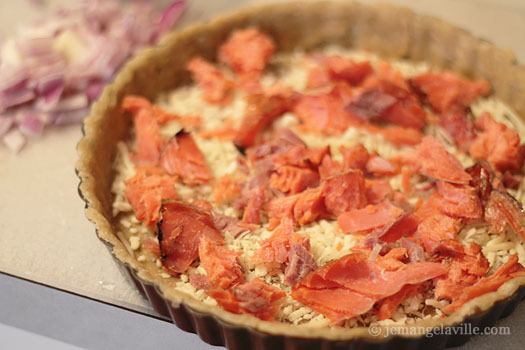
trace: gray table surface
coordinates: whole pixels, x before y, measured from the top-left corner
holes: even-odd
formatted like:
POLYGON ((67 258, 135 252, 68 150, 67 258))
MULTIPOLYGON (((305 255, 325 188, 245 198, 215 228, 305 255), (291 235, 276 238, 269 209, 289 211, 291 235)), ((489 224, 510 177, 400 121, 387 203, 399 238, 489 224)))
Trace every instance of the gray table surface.
MULTIPOLYGON (((204 343, 194 334, 183 332, 174 325, 164 321, 116 307, 112 307, 99 302, 16 278, 0 274, 0 343, 0 349, 65 349, 73 349, 78 348, 107 350, 116 349, 136 350, 155 349, 184 349, 201 350, 222 349, 204 343), (71 344, 76 347, 69 347, 65 344, 71 344)), ((523 301, 512 315, 497 322, 497 327, 509 327, 510 335, 486 335, 474 337, 464 345, 455 349, 461 350, 506 349, 523 349, 522 333, 524 328, 525 303, 523 301)))

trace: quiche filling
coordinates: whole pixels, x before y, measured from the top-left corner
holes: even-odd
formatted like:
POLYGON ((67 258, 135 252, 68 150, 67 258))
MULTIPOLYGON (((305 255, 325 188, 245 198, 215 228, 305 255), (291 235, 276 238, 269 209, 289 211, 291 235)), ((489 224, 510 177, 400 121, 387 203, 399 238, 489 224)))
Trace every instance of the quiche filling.
POLYGON ((218 64, 196 56, 186 65, 195 82, 160 97, 154 104, 139 96, 127 96, 122 109, 133 116, 134 128, 129 140, 120 144, 114 167, 116 174, 112 189, 115 195, 113 209, 119 223, 119 237, 140 263, 163 278, 174 288, 187 293, 209 305, 217 305, 230 312, 250 314, 261 319, 314 327, 349 327, 374 324, 409 324, 421 319, 446 317, 474 298, 496 290, 510 279, 525 275, 524 220, 520 202, 524 196, 522 173, 524 152, 519 138, 525 132, 520 120, 500 102, 488 97, 491 88, 485 80, 470 80, 452 73, 434 71, 424 64, 383 60, 371 54, 330 47, 317 51, 276 54, 273 39, 253 27, 234 32, 218 50, 218 64))

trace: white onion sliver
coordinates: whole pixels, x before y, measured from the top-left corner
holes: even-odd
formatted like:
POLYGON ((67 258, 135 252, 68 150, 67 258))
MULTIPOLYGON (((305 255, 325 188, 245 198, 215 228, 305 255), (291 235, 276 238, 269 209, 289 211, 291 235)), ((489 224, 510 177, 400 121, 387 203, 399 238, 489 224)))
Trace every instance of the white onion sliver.
POLYGON ((380 244, 376 243, 373 247, 373 248, 369 256, 369 259, 367 259, 371 262, 374 262, 376 259, 378 255, 382 248, 382 247, 380 244))
POLYGON ((86 117, 89 115, 89 108, 80 108, 82 109, 73 110, 62 112, 57 113, 55 117, 54 124, 57 125, 62 125, 75 124, 80 122, 86 117))
POLYGON ((88 99, 85 93, 79 93, 71 96, 65 97, 60 101, 56 105, 56 106, 50 110, 59 112, 66 111, 75 110, 87 107, 88 105, 88 99))
POLYGON ((18 153, 22 148, 25 144, 26 140, 22 133, 17 129, 12 129, 12 130, 5 134, 2 138, 2 139, 4 143, 8 148, 10 150, 14 153, 18 153))
POLYGON ((16 115, 15 119, 19 127, 19 129, 23 134, 27 136, 34 137, 39 136, 42 132, 44 124, 43 122, 35 112, 30 110, 22 110, 16 115))

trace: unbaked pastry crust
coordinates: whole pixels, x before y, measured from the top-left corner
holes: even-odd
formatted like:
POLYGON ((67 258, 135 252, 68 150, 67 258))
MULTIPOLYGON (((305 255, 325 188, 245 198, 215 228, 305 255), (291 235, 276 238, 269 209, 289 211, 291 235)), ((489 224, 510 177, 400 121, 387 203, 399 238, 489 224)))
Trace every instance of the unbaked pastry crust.
MULTIPOLYGON (((213 61, 218 48, 232 30, 254 25, 272 36, 280 53, 300 49, 309 50, 332 44, 350 48, 369 50, 386 57, 423 61, 440 68, 454 70, 471 77, 483 77, 491 83, 495 95, 521 115, 525 115, 525 68, 517 63, 512 53, 477 38, 465 31, 432 17, 417 14, 407 9, 386 5, 367 6, 353 2, 314 2, 275 4, 243 9, 230 14, 219 16, 210 22, 196 24, 167 36, 155 47, 146 50, 130 61, 120 72, 113 83, 107 86, 99 100, 92 106, 91 115, 84 122, 84 136, 78 145, 79 159, 75 168, 80 179, 79 192, 86 202, 86 215, 95 225, 98 236, 111 247, 116 258, 136 271, 140 279, 156 286, 159 292, 176 308, 182 304, 199 313, 210 314, 222 322, 270 334, 306 338, 320 338, 337 341, 347 341, 358 338, 377 342, 378 338, 370 335, 367 328, 336 328, 306 329, 288 324, 262 321, 248 315, 234 315, 218 307, 210 307, 181 292, 166 287, 166 282, 154 272, 140 267, 137 261, 128 252, 116 235, 117 225, 113 218, 111 186, 114 174, 112 168, 118 142, 127 138, 131 127, 130 117, 120 111, 120 104, 124 96, 131 94, 141 95, 153 100, 162 92, 190 82, 190 77, 185 68, 188 60, 197 54, 213 61)), ((460 310, 447 318, 424 320, 411 327, 439 327, 459 324, 468 317, 489 309, 498 301, 511 297, 525 282, 525 276, 508 281, 496 292, 488 293, 469 302, 460 310)), ((421 337, 416 333, 405 337, 421 337)), ((390 337, 380 338, 387 342, 390 337)))

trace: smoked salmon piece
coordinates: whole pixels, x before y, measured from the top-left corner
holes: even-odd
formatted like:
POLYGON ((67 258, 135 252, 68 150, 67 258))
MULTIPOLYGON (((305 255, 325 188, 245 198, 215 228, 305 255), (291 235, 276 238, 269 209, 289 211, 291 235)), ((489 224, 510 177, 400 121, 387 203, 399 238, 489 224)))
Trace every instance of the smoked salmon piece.
POLYGON ((431 279, 444 275, 448 272, 448 267, 440 263, 432 262, 423 262, 407 264, 403 268, 393 271, 385 271, 373 262, 368 261, 365 254, 354 253, 345 256, 335 261, 329 263, 320 268, 299 283, 300 286, 304 286, 313 289, 321 289, 339 287, 343 287, 357 293, 371 297, 379 300, 395 294, 400 291, 403 286, 409 284, 418 284, 431 279))
POLYGON ((300 286, 292 290, 291 296, 296 300, 309 307, 315 311, 326 316, 330 321, 332 325, 342 321, 365 313, 371 310, 377 299, 348 290, 344 288, 318 289, 313 289, 300 286))
POLYGON ((426 73, 413 78, 410 81, 411 85, 422 94, 435 111, 441 113, 456 108, 463 109, 479 97, 488 95, 490 92, 490 86, 486 80, 468 80, 450 72, 444 73, 426 73))
POLYGON ((165 140, 161 134, 154 116, 152 113, 151 109, 142 108, 138 110, 133 119, 135 129, 137 145, 137 153, 132 156, 133 161, 139 164, 156 165, 159 161, 160 155, 166 144, 165 140))
POLYGON ((357 62, 351 59, 338 56, 330 56, 322 59, 322 62, 326 69, 327 69, 330 76, 333 80, 341 80, 353 85, 358 85, 369 75, 373 73, 373 68, 369 61, 365 61, 357 62))
POLYGON ((360 118, 355 116, 344 109, 344 102, 341 97, 332 93, 325 93, 316 95, 303 95, 299 97, 293 109, 294 114, 300 119, 305 128, 312 131, 335 135, 343 133, 348 127, 353 126, 361 125, 365 122, 360 118))
POLYGON ((140 111, 145 110, 151 113, 158 125, 164 125, 171 121, 176 120, 182 123, 186 120, 191 119, 190 117, 185 117, 183 118, 177 115, 169 113, 165 111, 161 108, 157 106, 151 104, 146 98, 139 96, 133 95, 129 95, 124 98, 122 104, 122 108, 130 112, 133 116, 137 116, 140 111))
POLYGON ((426 114, 415 96, 407 89, 400 85, 406 85, 405 81, 401 77, 401 83, 393 82, 375 75, 365 82, 365 89, 351 103, 346 106, 347 110, 365 120, 376 121, 382 121, 405 127, 413 128, 421 130, 425 124, 426 114))
POLYGON ((245 113, 234 140, 235 145, 242 148, 253 146, 256 142, 261 131, 289 109, 289 105, 288 98, 278 95, 252 94, 246 97, 247 103, 245 113))
POLYGON ((269 60, 275 51, 275 45, 271 38, 261 32, 256 28, 253 27, 234 31, 228 39, 219 49, 218 57, 220 61, 226 64, 243 79, 258 79, 266 67, 269 60))
POLYGON ((468 113, 468 111, 460 109, 461 110, 455 110, 444 112, 439 120, 439 124, 452 138, 457 146, 463 151, 468 152, 472 143, 476 138, 476 132, 473 119, 468 113))
POLYGON ((161 207, 161 218, 157 225, 162 260, 165 268, 172 273, 182 273, 186 271, 193 261, 199 257, 199 245, 202 237, 206 237, 216 244, 222 244, 224 241, 223 237, 215 227, 212 215, 208 212, 201 209, 195 206, 174 201, 172 202, 164 202, 161 207))
POLYGON ((185 183, 189 185, 198 184, 204 184, 209 182, 214 177, 207 165, 206 161, 202 153, 193 140, 191 134, 181 131, 171 138, 168 144, 163 151, 160 160, 161 166, 165 169, 168 174, 180 176, 185 183))
POLYGON ((344 81, 352 85, 359 85, 368 75, 373 73, 373 69, 371 65, 368 61, 356 62, 351 59, 338 56, 329 56, 325 57, 315 57, 314 59, 319 65, 310 70, 307 80, 307 88, 314 88, 327 85, 331 81, 344 81))
POLYGON ((324 199, 324 204, 327 212, 335 216, 341 215, 343 213, 352 210, 362 208, 366 203, 365 179, 361 171, 358 170, 354 171, 349 171, 343 174, 336 175, 322 181, 324 189, 323 193, 324 199))
POLYGON ((469 246, 463 246, 458 240, 442 240, 438 245, 435 250, 437 258, 450 261, 449 270, 448 274, 440 277, 436 280, 435 295, 438 298, 443 298, 451 300, 457 299, 463 293, 463 289, 476 283, 479 279, 487 274, 490 268, 490 264, 481 251, 481 247, 474 243, 469 246))
POLYGON ((453 218, 443 214, 438 214, 426 217, 418 226, 417 231, 414 236, 429 254, 432 254, 436 248, 439 242, 443 240, 454 239, 460 231, 461 225, 461 220, 453 218))
POLYGON ((194 128, 199 125, 201 121, 199 116, 188 116, 182 117, 178 115, 167 112, 158 106, 153 105, 151 108, 156 121, 159 126, 165 125, 173 121, 178 121, 182 126, 190 128, 194 128))
POLYGON ((211 103, 222 103, 227 102, 230 93, 234 86, 234 82, 229 79, 217 68, 205 60, 199 57, 195 57, 188 63, 187 68, 192 74, 193 78, 201 89, 202 89, 205 100, 211 103))
POLYGON ((133 115, 137 144, 137 153, 132 155, 132 159, 139 164, 155 165, 159 162, 159 158, 166 145, 166 141, 160 132, 159 125, 163 125, 171 121, 176 120, 184 125, 195 117, 188 117, 182 118, 176 115, 168 113, 159 107, 153 105, 145 98, 138 96, 131 95, 124 98, 122 104, 122 108, 128 111, 133 115))
POLYGON ((507 193, 497 190, 492 190, 486 205, 484 213, 484 217, 487 222, 491 224, 493 230, 502 235, 510 225, 513 231, 521 236, 521 237, 525 242, 525 215, 520 203, 507 193))
POLYGON ((344 232, 366 234, 381 230, 387 230, 404 215, 404 211, 393 205, 388 201, 386 201, 375 205, 372 204, 360 209, 356 209, 348 211, 338 216, 337 221, 339 225, 344 232))
MULTIPOLYGON (((295 147, 301 147, 305 149, 307 148, 306 144, 292 131, 288 129, 279 129, 274 131, 273 136, 270 140, 266 141, 261 144, 251 147, 246 150, 246 156, 253 165, 257 161, 272 155, 280 154, 284 154, 291 149, 295 147)), ((288 160, 284 163, 288 164, 288 160)))
POLYGON ((401 269, 405 267, 405 262, 408 256, 408 252, 406 248, 400 247, 395 247, 391 249, 385 254, 381 255, 380 253, 372 259, 371 259, 369 255, 369 260, 374 262, 378 267, 385 271, 395 271, 401 269))
POLYGON ((314 188, 311 188, 297 194, 274 199, 270 201, 266 204, 266 210, 270 219, 279 222, 284 217, 292 218, 295 223, 301 226, 313 222, 322 216, 325 212, 324 198, 323 194, 324 190, 322 186, 314 188))
POLYGON ((384 180, 365 179, 365 194, 367 203, 372 204, 377 204, 384 201, 392 194, 392 188, 389 182, 384 180))
POLYGON ((366 87, 371 87, 380 85, 381 83, 385 83, 391 86, 396 87, 390 93, 395 96, 403 96, 407 93, 412 93, 410 88, 409 83, 404 77, 401 71, 393 67, 389 62, 380 59, 376 66, 376 74, 368 77, 368 79, 362 84, 366 87), (398 89, 404 90, 400 92, 398 89))
POLYGON ((495 273, 490 276, 482 278, 473 285, 465 288, 461 290, 461 294, 455 298, 451 304, 444 308, 444 311, 451 312, 458 310, 467 302, 479 296, 498 290, 498 288, 506 282, 516 277, 520 277, 525 276, 525 269, 518 261, 518 256, 515 254, 509 257, 508 262, 499 268, 495 273))
POLYGON ((473 158, 486 160, 491 164, 494 169, 503 172, 506 170, 521 170, 523 163, 524 152, 523 148, 520 144, 520 139, 518 133, 514 130, 501 123, 494 121, 490 114, 485 112, 476 120, 475 124, 481 131, 470 145, 470 153, 473 158))
POLYGON ((384 233, 380 235, 380 239, 385 242, 395 242, 405 236, 411 237, 416 231, 418 227, 419 222, 413 214, 414 213, 410 213, 400 218, 396 223, 395 223, 384 233))
POLYGON ((259 224, 261 217, 261 211, 266 200, 266 192, 265 187, 261 186, 254 188, 250 190, 245 209, 243 215, 242 222, 248 224, 259 224))
POLYGON ((321 179, 323 179, 328 178, 332 176, 335 176, 344 172, 343 165, 340 163, 334 160, 330 154, 326 154, 323 158, 320 165, 319 164, 318 171, 321 179))
POLYGON ((417 100, 410 95, 407 95, 396 103, 390 108, 386 110, 384 114, 381 116, 381 120, 395 124, 403 127, 416 129, 417 130, 421 130, 425 124, 426 114, 424 110, 417 101, 417 100))
POLYGON ((377 176, 391 176, 399 173, 400 169, 397 165, 384 158, 377 155, 372 155, 368 160, 366 164, 366 168, 367 172, 373 174, 377 176))
POLYGON ((219 305, 224 309, 235 314, 250 314, 260 319, 267 321, 275 321, 275 314, 279 308, 279 300, 285 297, 286 293, 275 287, 268 285, 257 278, 252 281, 238 285, 230 289, 226 290, 218 288, 213 288, 207 291, 208 295, 216 300, 219 305))
POLYGON ((152 107, 151 103, 145 98, 140 96, 132 95, 128 95, 123 99, 122 104, 122 109, 129 111, 134 117, 140 110, 145 109, 151 109, 152 107))
POLYGON ((212 204, 208 201, 203 199, 199 199, 195 200, 190 200, 189 203, 203 210, 208 212, 212 212, 213 208, 212 204))
POLYGON ((328 71, 323 67, 319 66, 311 67, 308 73, 306 84, 306 88, 313 89, 326 86, 331 83, 331 79, 328 71))
POLYGON ((366 172, 366 165, 368 161, 370 156, 366 148, 361 144, 359 144, 353 147, 347 147, 341 146, 339 149, 343 157, 343 168, 346 170, 361 170, 363 173, 366 172))
MULTIPOLYGON (((350 103, 354 97, 355 91, 350 85, 344 82, 340 81, 336 81, 333 85, 331 89, 328 93, 331 96, 335 98, 340 102, 343 107, 350 103)), ((355 121, 359 121, 359 119, 352 115, 353 118, 355 118, 355 121)))
MULTIPOLYGON (((298 225, 303 225, 312 222, 320 218, 326 211, 323 199, 324 188, 321 185, 320 187, 309 189, 302 192, 296 195, 295 202, 293 206, 293 217, 298 225)), ((268 213, 270 214, 270 210, 268 213)))
POLYGON ((283 217, 280 223, 269 238, 259 242, 260 248, 256 251, 254 253, 252 260, 257 263, 278 263, 280 264, 288 262, 289 253, 292 245, 295 243, 299 243, 309 250, 310 246, 309 239, 305 238, 298 234, 294 233, 294 223, 292 219, 288 217, 283 217))
POLYGON ((321 163, 324 157, 330 154, 330 150, 329 146, 318 148, 309 148, 305 145, 296 145, 281 153, 276 155, 272 158, 274 165, 277 169, 282 166, 291 165, 302 168, 307 168, 315 170, 321 163))
POLYGON ((306 168, 301 168, 289 165, 285 165, 277 168, 275 172, 271 175, 269 183, 270 186, 284 193, 295 194, 303 191, 304 189, 317 186, 319 183, 319 175, 316 171, 306 168))
POLYGON ((382 300, 379 304, 379 308, 377 314, 379 320, 383 320, 391 318, 393 314, 402 302, 407 298, 417 294, 419 291, 421 285, 406 285, 397 293, 393 295, 382 300))
POLYGON ((467 221, 474 221, 482 218, 483 214, 483 210, 482 205, 475 188, 467 185, 458 185, 449 183, 442 181, 437 181, 437 191, 443 198, 442 204, 440 207, 441 211, 449 216, 461 218, 467 221))
POLYGON ((206 236, 202 236, 198 249, 200 264, 206 272, 208 281, 210 282, 212 286, 226 289, 236 284, 244 283, 245 280, 241 265, 239 263, 238 258, 242 253, 229 250, 226 246, 220 245, 210 239, 206 236))
POLYGON ((468 222, 474 221, 482 217, 482 204, 478 196, 475 188, 465 185, 459 185, 438 181, 437 187, 420 207, 415 210, 416 217, 421 221, 433 215, 442 214, 468 222))
POLYGON ((442 196, 434 190, 426 200, 422 198, 420 202, 416 206, 414 212, 414 217, 419 223, 428 217, 439 214, 445 214, 441 212, 441 208, 443 200, 442 196))
POLYGON ((219 204, 229 203, 239 194, 241 190, 238 182, 233 180, 229 175, 226 174, 216 180, 213 186, 212 191, 212 195, 214 203, 219 204))
POLYGON ((401 170, 401 187, 404 193, 409 194, 410 194, 412 190, 411 187, 411 178, 413 174, 413 170, 409 167, 403 167, 401 170))
POLYGON ((161 169, 142 166, 138 166, 135 170, 135 175, 125 181, 126 189, 125 194, 133 209, 138 220, 142 221, 147 226, 152 226, 158 221, 161 204, 162 199, 166 199, 177 200, 178 198, 174 185, 178 179, 164 173, 161 169))
POLYGON ((431 136, 425 136, 420 144, 416 148, 415 152, 412 153, 409 162, 414 166, 416 171, 428 177, 453 183, 462 184, 468 184, 472 177, 467 173, 466 173, 461 164, 453 155, 448 152, 439 140, 431 136))
POLYGON ((378 265, 368 260, 367 254, 361 253, 353 253, 325 265, 310 274, 293 288, 291 296, 295 299, 328 317, 333 324, 345 319, 354 317, 370 310, 376 302, 400 292, 407 285, 416 285, 443 275, 448 272, 448 267, 440 263, 428 262, 421 262, 408 264, 401 268, 394 271, 386 271, 378 265))
POLYGON ((384 138, 391 143, 397 146, 414 146, 420 143, 423 137, 423 133, 419 129, 408 127, 402 127, 394 125, 388 125, 383 127, 379 127, 375 126, 370 126, 366 129, 371 132, 383 135, 384 138))

